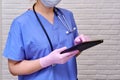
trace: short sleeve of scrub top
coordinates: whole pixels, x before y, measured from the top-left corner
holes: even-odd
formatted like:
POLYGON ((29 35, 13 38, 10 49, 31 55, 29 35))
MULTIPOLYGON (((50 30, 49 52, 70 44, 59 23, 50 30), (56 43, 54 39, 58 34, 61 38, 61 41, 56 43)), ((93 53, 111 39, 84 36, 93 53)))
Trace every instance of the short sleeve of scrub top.
MULTIPOLYGON (((37 20, 32 10, 29 10, 15 19, 14 20, 11 25, 7 40, 3 55, 9 59, 16 61, 29 60, 33 60, 38 59, 47 55, 51 52, 50 46, 45 34, 37 20)), ((46 80, 47 77, 47 80, 77 80, 77 73, 76 58, 74 57, 67 62, 67 63, 60 65, 61 64, 56 64, 54 67, 50 66, 49 66, 46 68, 31 74, 27 75, 22 75, 18 76, 18 79, 21 80, 46 80)), ((65 46, 69 48, 70 47, 74 45, 74 40, 77 35, 78 37, 78 33, 77 30, 69 34, 67 34, 65 33, 67 29, 66 28, 60 21, 56 15, 54 17, 54 22, 55 23, 51 24, 41 15, 37 13, 37 14, 44 26, 44 27, 49 35, 50 39, 51 39, 52 43, 54 49, 60 48, 65 46)), ((73 15, 70 11, 64 9, 60 9, 63 13, 71 27, 76 27, 76 26, 73 15)))
POLYGON ((19 61, 24 60, 24 55, 25 57, 24 52, 24 48, 22 39, 22 35, 20 34, 22 34, 20 28, 21 24, 19 23, 15 20, 14 20, 10 28, 9 35, 8 33, 8 38, 6 43, 6 47, 4 51, 4 56, 12 60, 19 61))

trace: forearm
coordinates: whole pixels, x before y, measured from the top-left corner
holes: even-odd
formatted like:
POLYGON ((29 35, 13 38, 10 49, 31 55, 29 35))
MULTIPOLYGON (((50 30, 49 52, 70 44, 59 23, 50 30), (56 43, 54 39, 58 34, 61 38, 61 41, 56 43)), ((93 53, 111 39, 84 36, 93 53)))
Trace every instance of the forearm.
POLYGON ((42 67, 41 67, 39 59, 35 60, 33 60, 29 61, 31 60, 27 61, 29 60, 24 60, 20 62, 15 63, 15 61, 13 65, 12 63, 11 65, 11 61, 13 63, 13 61, 9 60, 9 68, 10 72, 14 75, 25 75, 30 74, 42 69, 42 67))
POLYGON ((64 48, 57 49, 53 51, 48 55, 39 59, 33 60, 24 60, 20 62, 9 60, 8 61, 9 68, 10 72, 14 75, 25 75, 33 73, 44 68, 49 66, 53 64, 62 64, 66 63, 69 59, 78 54, 79 51, 75 50, 77 51, 72 51, 67 53, 61 54, 60 53, 66 49, 66 47, 62 47, 64 48))

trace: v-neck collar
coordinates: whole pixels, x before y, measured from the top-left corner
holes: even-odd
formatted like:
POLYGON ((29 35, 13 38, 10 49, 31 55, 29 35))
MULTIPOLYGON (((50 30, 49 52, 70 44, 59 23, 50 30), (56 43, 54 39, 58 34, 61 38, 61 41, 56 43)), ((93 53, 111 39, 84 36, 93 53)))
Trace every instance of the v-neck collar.
POLYGON ((56 25, 55 24, 55 19, 56 15, 54 14, 53 20, 53 24, 49 21, 43 16, 39 13, 36 12, 38 16, 42 23, 43 21, 41 20, 43 20, 52 26, 56 25))
MULTIPOLYGON (((54 20, 53 24, 48 21, 45 17, 38 13, 37 14, 37 15, 41 21, 43 25, 47 28, 45 25, 48 24, 46 25, 50 25, 47 27, 51 27, 52 29, 56 29, 59 28, 55 26, 58 26, 58 20, 56 15, 54 13, 54 20)), ((27 10, 30 12, 34 13, 33 10, 27 10)), ((33 15, 34 15, 34 14, 33 13, 33 15)))

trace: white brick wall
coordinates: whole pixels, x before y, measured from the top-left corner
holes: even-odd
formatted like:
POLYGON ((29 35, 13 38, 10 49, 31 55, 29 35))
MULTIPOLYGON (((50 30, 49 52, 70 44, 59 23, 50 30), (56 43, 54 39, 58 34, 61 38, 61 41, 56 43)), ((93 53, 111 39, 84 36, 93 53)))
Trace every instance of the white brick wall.
MULTIPOLYGON (((1 4, 2 4, 1 0, 0 1, 0 50, 1 52, 2 46, 1 47, 2 43, 1 45, 2 39, 1 40, 2 37, 2 33, 1 35, 2 31, 2 23, 1 25, 2 21, 2 8, 1 4)), ((1 67, 2 63, 1 57, 2 57, 0 52, 0 79, 1 80, 2 78, 2 65, 1 67)))
MULTIPOLYGON (((120 80, 120 0, 62 0, 62 1, 59 6, 65 8, 69 9, 69 10, 73 11, 78 28, 80 33, 86 34, 86 35, 90 36, 91 39, 103 39, 105 40, 103 44, 97 46, 87 50, 83 52, 82 53, 77 59, 78 63, 78 76, 79 80, 120 80)), ((13 18, 22 13, 29 7, 33 1, 31 0, 22 1, 20 0, 2 0, 2 15, 2 44, 0 47, 4 48, 4 46, 9 28, 10 25, 13 18)), ((2 63, 2 75, 3 79, 1 80, 16 80, 16 77, 11 76, 8 71, 7 66, 7 60, 3 58, 2 63)))

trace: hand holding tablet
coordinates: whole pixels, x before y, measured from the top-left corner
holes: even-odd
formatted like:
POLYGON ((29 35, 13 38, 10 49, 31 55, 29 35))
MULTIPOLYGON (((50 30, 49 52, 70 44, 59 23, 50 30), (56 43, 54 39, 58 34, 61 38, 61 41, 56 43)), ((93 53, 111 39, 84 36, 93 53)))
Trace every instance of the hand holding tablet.
POLYGON ((104 40, 95 40, 91 41, 87 41, 76 45, 71 47, 72 48, 69 48, 61 52, 61 54, 64 53, 76 50, 79 50, 80 52, 85 50, 89 48, 97 45, 104 42, 102 41, 104 40))

